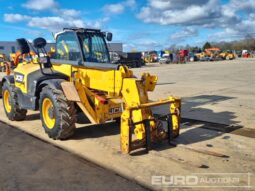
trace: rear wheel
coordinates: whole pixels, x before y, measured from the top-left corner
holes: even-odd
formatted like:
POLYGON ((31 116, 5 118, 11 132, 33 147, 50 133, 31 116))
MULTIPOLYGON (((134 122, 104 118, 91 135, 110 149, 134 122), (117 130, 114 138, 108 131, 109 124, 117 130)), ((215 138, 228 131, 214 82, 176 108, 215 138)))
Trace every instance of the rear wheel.
POLYGON ((6 114, 9 120, 16 121, 21 121, 25 119, 26 117, 27 110, 23 109, 20 108, 18 104, 17 95, 14 89, 13 85, 6 83, 5 82, 2 88, 2 96, 4 108, 6 114))
POLYGON ((40 104, 40 112, 42 124, 45 131, 48 135, 50 138, 57 139, 62 139, 60 140, 66 139, 72 136, 74 132, 75 128, 76 118, 76 112, 75 107, 73 102, 68 101, 61 90, 53 89, 47 86, 42 89, 40 96, 39 106, 40 104))

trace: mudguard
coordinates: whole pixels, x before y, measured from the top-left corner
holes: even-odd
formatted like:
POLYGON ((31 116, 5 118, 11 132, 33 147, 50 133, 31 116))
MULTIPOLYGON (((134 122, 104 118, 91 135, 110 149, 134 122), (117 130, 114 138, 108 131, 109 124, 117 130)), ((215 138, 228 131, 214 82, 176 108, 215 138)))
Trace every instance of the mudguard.
POLYGON ((0 80, 0 99, 2 96, 2 87, 5 82, 7 82, 9 84, 14 84, 14 80, 15 82, 14 77, 13 75, 7 75, 9 76, 4 76, 2 80, 1 82, 0 80))

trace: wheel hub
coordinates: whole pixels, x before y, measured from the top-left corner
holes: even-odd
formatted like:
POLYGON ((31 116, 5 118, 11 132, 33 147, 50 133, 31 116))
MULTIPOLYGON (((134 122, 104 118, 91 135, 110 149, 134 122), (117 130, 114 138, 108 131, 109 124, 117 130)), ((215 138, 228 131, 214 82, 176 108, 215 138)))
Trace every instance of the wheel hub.
POLYGON ((47 128, 50 129, 54 128, 55 122, 54 108, 53 102, 49 98, 45 98, 42 103, 42 112, 43 120, 47 128))
POLYGON ((4 100, 4 105, 7 112, 10 113, 11 111, 11 103, 10 94, 8 90, 6 90, 5 89, 3 98, 4 100))

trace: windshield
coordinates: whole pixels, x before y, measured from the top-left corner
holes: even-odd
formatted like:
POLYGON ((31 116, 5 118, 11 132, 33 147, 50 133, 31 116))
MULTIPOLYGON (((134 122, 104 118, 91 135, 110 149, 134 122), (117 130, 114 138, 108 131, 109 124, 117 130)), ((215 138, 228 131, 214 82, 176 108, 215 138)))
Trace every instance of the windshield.
POLYGON ((106 43, 104 39, 104 36, 100 33, 80 33, 78 35, 81 45, 82 49, 85 59, 86 62, 109 63, 110 62, 109 55, 106 43))

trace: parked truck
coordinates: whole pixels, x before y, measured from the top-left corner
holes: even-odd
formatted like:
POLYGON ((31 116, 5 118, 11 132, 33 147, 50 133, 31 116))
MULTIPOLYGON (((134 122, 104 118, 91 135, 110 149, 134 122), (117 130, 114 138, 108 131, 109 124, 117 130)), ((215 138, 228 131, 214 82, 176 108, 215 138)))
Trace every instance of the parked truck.
MULTIPOLYGON (((142 57, 142 53, 140 52, 128 52, 130 53, 125 53, 119 54, 119 60, 116 62, 115 63, 121 64, 125 64, 127 66, 131 68, 138 68, 144 65, 145 64, 144 61, 142 57)), ((114 58, 115 61, 117 59, 115 58, 114 58)), ((116 57, 116 55, 114 56, 116 57)))

